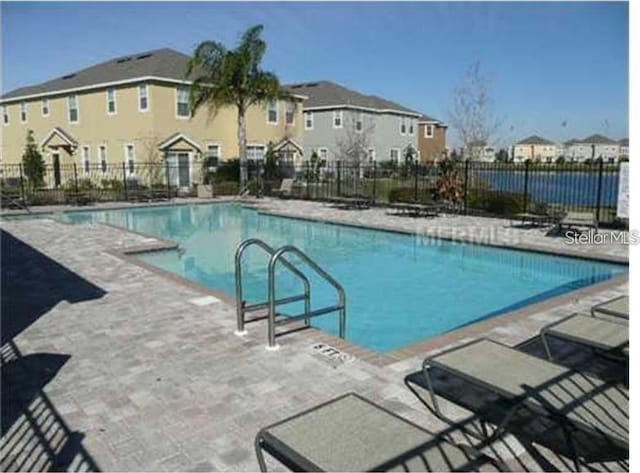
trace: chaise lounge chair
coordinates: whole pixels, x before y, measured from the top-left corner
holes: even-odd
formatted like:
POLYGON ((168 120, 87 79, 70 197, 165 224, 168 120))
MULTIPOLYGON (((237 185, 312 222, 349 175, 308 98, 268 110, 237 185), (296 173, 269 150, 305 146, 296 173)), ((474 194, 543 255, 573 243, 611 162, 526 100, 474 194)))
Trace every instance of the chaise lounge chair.
POLYGON ((561 218, 558 224, 558 229, 561 234, 564 228, 569 229, 582 227, 593 228, 597 234, 598 230, 598 222, 593 213, 591 212, 567 212, 564 217, 561 218))
POLYGON ((592 317, 598 315, 596 314, 601 314, 628 319, 629 319, 629 296, 620 296, 620 297, 610 300, 598 305, 594 306, 591 310, 592 317))
POLYGON ((271 192, 276 196, 282 198, 287 197, 291 197, 293 188, 294 180, 290 178, 282 179, 280 188, 271 192))
POLYGON ((398 202, 396 203, 390 203, 389 207, 401 215, 409 215, 417 217, 421 216, 428 217, 438 217, 442 208, 440 205, 434 204, 418 203, 398 202))
POLYGON ((621 352, 622 356, 628 356, 629 333, 627 324, 615 322, 585 315, 574 314, 546 326, 540 332, 541 339, 549 360, 553 359, 548 339, 551 336, 581 344, 609 353, 621 352))
MULTIPOLYGON (((498 426, 489 438, 493 439, 505 431, 510 425, 522 432, 522 426, 544 421, 552 426, 547 430, 561 431, 565 441, 566 450, 573 458, 575 465, 579 470, 580 460, 573 437, 579 432, 594 440, 597 436, 606 446, 607 455, 616 454, 628 457, 629 418, 628 413, 628 390, 525 353, 489 339, 479 339, 428 358, 423 361, 422 381, 410 374, 404 381, 411 391, 422 400, 411 384, 415 383, 429 392, 434 413, 445 422, 456 423, 444 415, 438 403, 431 371, 435 368, 491 394, 492 398, 482 409, 482 415, 487 417, 498 426)), ((453 402, 471 410, 477 409, 463 396, 457 395, 453 402)))
POLYGON ((294 471, 386 471, 390 470, 411 471, 506 471, 506 466, 468 446, 456 445, 440 437, 354 393, 349 393, 260 430, 255 439, 255 449, 261 471, 267 471, 263 450, 294 471))

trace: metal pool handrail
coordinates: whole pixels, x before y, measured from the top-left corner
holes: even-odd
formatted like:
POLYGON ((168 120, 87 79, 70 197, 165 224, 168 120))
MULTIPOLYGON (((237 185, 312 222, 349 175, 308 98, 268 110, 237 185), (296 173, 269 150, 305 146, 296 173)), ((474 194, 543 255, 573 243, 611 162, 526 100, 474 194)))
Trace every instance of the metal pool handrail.
POLYGON ((346 325, 346 295, 342 285, 305 253, 296 247, 291 245, 287 245, 280 248, 273 254, 269 262, 268 272, 269 294, 268 333, 268 348, 276 348, 275 335, 275 330, 276 324, 282 324, 304 319, 305 325, 309 325, 311 317, 322 315, 337 311, 339 314, 339 336, 345 339, 346 325), (282 260, 283 264, 288 261, 282 258, 288 253, 292 253, 299 257, 324 279, 336 289, 339 298, 338 305, 326 307, 314 310, 305 310, 304 313, 297 316, 292 316, 280 321, 276 322, 276 306, 279 302, 276 300, 275 279, 275 267, 278 261, 282 260))
MULTIPOLYGON (((242 256, 247 248, 254 245, 259 247, 268 254, 273 256, 276 251, 262 240, 254 238, 245 240, 238 245, 235 254, 235 269, 236 301, 237 333, 241 334, 245 333, 244 326, 246 322, 245 317, 246 313, 270 307, 272 302, 276 305, 285 304, 304 300, 305 306, 305 313, 310 312, 310 284, 308 278, 298 269, 286 260, 282 260, 283 265, 302 281, 304 286, 304 292, 303 294, 282 298, 276 301, 267 300, 263 302, 247 305, 243 298, 242 275, 242 256)), ((262 318, 258 318, 254 320, 259 320, 262 318)))

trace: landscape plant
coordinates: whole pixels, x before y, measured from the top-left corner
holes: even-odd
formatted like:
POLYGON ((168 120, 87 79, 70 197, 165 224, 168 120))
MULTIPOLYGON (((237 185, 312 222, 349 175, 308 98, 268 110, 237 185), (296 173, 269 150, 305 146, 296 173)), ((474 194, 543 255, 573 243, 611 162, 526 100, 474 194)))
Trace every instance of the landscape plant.
POLYGON ((27 133, 25 149, 22 157, 23 171, 32 190, 42 186, 44 182, 45 171, 46 172, 44 159, 38 149, 33 134, 33 130, 29 129, 27 133))

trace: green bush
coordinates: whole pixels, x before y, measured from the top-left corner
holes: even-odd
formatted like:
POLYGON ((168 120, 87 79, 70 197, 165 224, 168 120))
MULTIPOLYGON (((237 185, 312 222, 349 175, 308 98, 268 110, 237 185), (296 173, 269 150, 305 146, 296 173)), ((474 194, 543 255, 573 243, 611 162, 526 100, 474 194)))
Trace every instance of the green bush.
MULTIPOLYGON (((390 203, 399 202, 414 202, 415 192, 415 188, 411 187, 396 187, 389 190, 388 199, 390 203)), ((429 189, 420 189, 419 187, 417 195, 417 201, 424 202, 433 201, 433 191, 429 189)))
MULTIPOLYGON (((473 191, 469 197, 468 204, 469 208, 483 209, 490 213, 500 215, 513 215, 524 211, 524 198, 523 194, 497 191, 488 191, 479 193, 473 191)), ((530 202, 529 207, 532 210, 535 204, 530 202)))
POLYGON ((232 159, 232 160, 221 162, 218 167, 214 176, 215 182, 239 182, 240 176, 240 161, 237 159, 232 159))
POLYGON ((96 188, 95 184, 92 180, 88 178, 84 178, 78 179, 76 185, 76 180, 72 178, 66 181, 63 186, 64 190, 69 191, 76 191, 76 187, 78 191, 85 191, 90 190, 96 188))
POLYGON ((100 185, 101 188, 105 190, 121 191, 123 188, 123 184, 122 180, 118 179, 102 179, 100 185))

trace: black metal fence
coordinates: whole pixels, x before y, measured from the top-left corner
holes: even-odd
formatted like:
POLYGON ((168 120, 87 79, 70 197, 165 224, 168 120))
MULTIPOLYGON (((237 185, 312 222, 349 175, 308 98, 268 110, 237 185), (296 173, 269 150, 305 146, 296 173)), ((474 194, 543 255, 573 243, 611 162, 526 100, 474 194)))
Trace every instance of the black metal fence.
POLYGON ((601 224, 625 226, 628 222, 619 220, 616 215, 619 175, 619 164, 609 164, 599 161, 591 163, 494 163, 465 161, 428 164, 397 164, 390 162, 375 163, 329 162, 321 165, 307 161, 295 163, 289 162, 267 165, 262 162, 248 162, 248 173, 253 186, 266 195, 271 194, 280 187, 282 179, 293 178, 295 182, 292 195, 307 199, 325 199, 342 196, 364 196, 379 204, 397 201, 423 202, 428 201, 447 201, 461 212, 509 216, 519 213, 559 213, 569 211, 592 211, 601 224))
POLYGON ((86 201, 110 201, 147 200, 169 198, 179 195, 193 195, 193 187, 190 182, 184 183, 184 169, 164 163, 136 163, 129 165, 125 163, 115 164, 79 164, 49 165, 45 167, 42 179, 38 182, 31 178, 22 164, 7 164, 0 166, 0 184, 3 194, 20 198, 29 205, 72 203, 81 194, 86 201))

